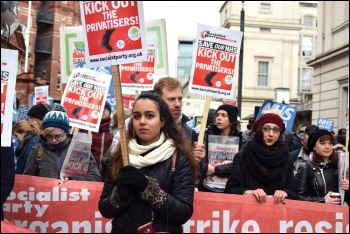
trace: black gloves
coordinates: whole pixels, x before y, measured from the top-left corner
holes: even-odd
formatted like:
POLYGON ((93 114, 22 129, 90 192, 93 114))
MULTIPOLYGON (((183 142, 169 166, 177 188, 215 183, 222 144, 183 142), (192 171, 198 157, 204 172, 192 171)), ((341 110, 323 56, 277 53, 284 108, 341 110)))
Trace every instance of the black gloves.
MULTIPOLYGON (((146 188, 149 182, 149 180, 142 171, 132 166, 125 166, 121 168, 117 187, 119 184, 123 187, 121 188, 124 189, 124 187, 128 187, 128 189, 134 189, 134 191, 139 192, 143 192, 146 188)), ((120 191, 119 188, 118 186, 118 190, 120 191)))
POLYGON ((119 180, 118 179, 117 185, 118 195, 120 199, 120 200, 125 201, 131 198, 134 193, 135 193, 133 188, 130 186, 126 184, 125 184, 119 180))

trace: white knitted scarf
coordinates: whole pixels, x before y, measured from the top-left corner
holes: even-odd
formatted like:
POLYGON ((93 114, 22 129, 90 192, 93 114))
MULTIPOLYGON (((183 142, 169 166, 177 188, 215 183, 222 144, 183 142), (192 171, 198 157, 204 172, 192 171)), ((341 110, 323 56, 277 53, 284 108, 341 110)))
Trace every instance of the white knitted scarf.
POLYGON ((147 146, 141 145, 137 143, 136 139, 131 140, 129 143, 129 160, 131 165, 139 169, 145 167, 152 165, 165 160, 171 157, 176 148, 172 140, 170 139, 166 139, 163 132, 160 136, 159 140, 147 146), (158 148, 150 152, 144 156, 140 155, 156 147, 158 148))

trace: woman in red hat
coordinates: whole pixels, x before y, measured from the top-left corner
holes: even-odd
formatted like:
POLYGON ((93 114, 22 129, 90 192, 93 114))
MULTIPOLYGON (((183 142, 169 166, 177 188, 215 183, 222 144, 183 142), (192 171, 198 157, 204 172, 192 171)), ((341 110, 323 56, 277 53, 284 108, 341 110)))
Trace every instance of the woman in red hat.
POLYGON ((285 125, 280 115, 275 113, 264 113, 261 117, 256 120, 253 126, 253 132, 252 139, 243 145, 242 149, 234 156, 231 173, 226 184, 225 191, 226 193, 246 195, 254 196, 259 203, 266 203, 268 195, 274 198, 274 204, 284 203, 286 198, 291 199, 296 199, 296 185, 293 171, 293 167, 287 146, 284 143, 281 136, 285 130, 285 125))

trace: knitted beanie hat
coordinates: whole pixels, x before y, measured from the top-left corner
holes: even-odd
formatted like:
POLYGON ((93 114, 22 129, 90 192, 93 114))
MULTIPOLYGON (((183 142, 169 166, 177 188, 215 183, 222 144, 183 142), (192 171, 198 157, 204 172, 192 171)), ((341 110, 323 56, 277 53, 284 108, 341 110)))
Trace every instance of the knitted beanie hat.
POLYGON ((106 100, 104 108, 107 108, 109 110, 110 114, 112 113, 111 108, 111 106, 109 102, 107 101, 106 100))
POLYGON ((44 103, 46 104, 40 104, 32 106, 27 113, 28 116, 32 118, 36 118, 42 120, 43 120, 44 116, 50 111, 51 111, 51 107, 48 104, 44 103))
POLYGON ((45 129, 49 127, 60 128, 64 130, 65 132, 69 132, 69 128, 70 128, 69 124, 69 120, 66 109, 61 105, 56 103, 53 106, 52 111, 48 112, 45 116, 43 120, 42 125, 43 129, 45 129))
POLYGON ((280 115, 272 113, 264 113, 264 114, 260 116, 257 120, 255 120, 253 127, 253 131, 256 132, 258 128, 262 126, 267 123, 272 123, 278 125, 278 126, 280 129, 281 130, 280 133, 283 134, 285 130, 285 125, 280 115))
POLYGON ((333 135, 328 130, 322 129, 318 129, 320 130, 316 130, 310 133, 308 141, 307 146, 311 153, 313 150, 318 139, 323 136, 327 135, 331 137, 333 143, 333 140, 334 142, 333 135))
POLYGON ((237 116, 239 113, 239 111, 237 107, 235 106, 230 105, 226 104, 222 104, 224 105, 221 105, 217 108, 216 113, 220 110, 225 110, 228 114, 229 115, 235 120, 237 120, 237 116))

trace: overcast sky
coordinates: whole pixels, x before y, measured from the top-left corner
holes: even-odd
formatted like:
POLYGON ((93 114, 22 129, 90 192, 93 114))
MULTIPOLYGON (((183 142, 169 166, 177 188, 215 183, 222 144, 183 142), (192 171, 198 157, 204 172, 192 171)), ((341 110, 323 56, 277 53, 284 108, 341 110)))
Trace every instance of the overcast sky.
POLYGON ((165 19, 166 25, 168 49, 169 75, 175 78, 176 74, 176 61, 177 53, 178 37, 196 37, 197 27, 198 23, 214 26, 219 26, 220 22, 220 16, 219 11, 224 2, 224 1, 184 1, 143 1, 145 20, 165 19))

